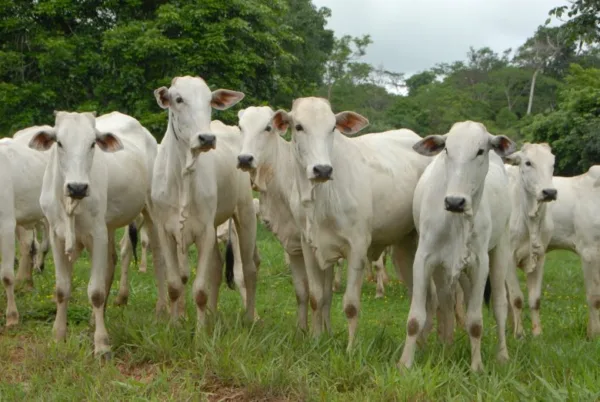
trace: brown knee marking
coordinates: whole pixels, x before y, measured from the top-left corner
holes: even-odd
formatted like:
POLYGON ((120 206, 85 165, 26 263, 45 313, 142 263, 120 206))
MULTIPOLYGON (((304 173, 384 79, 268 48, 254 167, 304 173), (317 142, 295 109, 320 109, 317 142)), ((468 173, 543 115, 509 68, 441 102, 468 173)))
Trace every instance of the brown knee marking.
POLYGON ((600 297, 596 297, 594 302, 593 303, 594 308, 596 309, 600 309, 600 297))
POLYGON ((541 306, 541 300, 539 297, 535 302, 533 306, 532 307, 533 310, 539 310, 541 306))
POLYGON ((105 299, 104 293, 101 291, 94 291, 91 296, 91 300, 92 304, 95 308, 99 308, 103 306, 105 299))
POLYGON ((313 296, 315 295, 310 295, 310 305, 312 310, 315 311, 316 311, 317 307, 317 302, 315 297, 313 296))
POLYGON ((418 333, 419 329, 419 324, 416 318, 412 318, 408 321, 407 328, 407 332, 409 336, 414 336, 418 333))
POLYGON ((62 289, 56 289, 56 300, 58 304, 63 303, 66 297, 64 296, 66 296, 62 289))
POLYGON ((200 290, 196 293, 195 300, 196 304, 200 309, 204 309, 207 303, 208 298, 207 297, 206 293, 202 290, 200 290))
POLYGON ((184 286, 186 285, 189 279, 190 278, 186 275, 182 275, 181 278, 182 282, 184 286))
POLYGON ((474 338, 480 339, 479 338, 481 337, 482 333, 482 325, 478 323, 477 323, 470 325, 469 331, 470 335, 474 338))
POLYGON ((352 304, 348 304, 344 309, 345 314, 348 319, 352 319, 352 318, 356 317, 357 313, 357 307, 352 304))
POLYGON ((9 287, 12 286, 13 282, 12 281, 9 277, 3 277, 3 279, 2 280, 5 287, 9 287))
POLYGON ((522 309, 523 307, 523 300, 519 297, 515 299, 513 303, 514 307, 518 309, 522 309))
POLYGON ((174 286, 169 285, 168 287, 168 291, 169 297, 172 302, 176 301, 179 297, 180 293, 178 288, 172 287, 174 286))
POLYGON ((18 318, 18 313, 14 311, 7 314, 7 320, 11 320, 16 321, 18 318))

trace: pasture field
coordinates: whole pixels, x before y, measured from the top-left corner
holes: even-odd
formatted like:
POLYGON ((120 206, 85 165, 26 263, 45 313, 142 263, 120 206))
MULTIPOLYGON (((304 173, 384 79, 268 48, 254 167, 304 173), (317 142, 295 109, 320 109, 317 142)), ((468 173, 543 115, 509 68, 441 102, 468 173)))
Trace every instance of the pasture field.
MULTIPOLYGON (((113 285, 106 321, 113 350, 113 359, 105 362, 95 359, 88 321, 91 311, 87 298, 89 261, 84 254, 76 265, 73 294, 68 311, 68 337, 66 343, 56 344, 52 338, 54 273, 49 257, 44 274, 35 276, 35 290, 27 293, 19 292, 17 300, 22 322, 18 328, 0 330, 0 401, 109 400, 192 400, 229 401, 247 400, 358 401, 412 400, 587 401, 600 400, 600 341, 586 341, 587 309, 578 256, 564 252, 554 252, 547 257, 542 306, 543 335, 538 339, 531 339, 529 313, 523 314, 527 336, 523 341, 508 337, 511 362, 502 366, 495 362, 496 338, 491 311, 484 310, 483 356, 486 373, 472 374, 469 369, 470 355, 469 339, 463 329, 457 330, 454 345, 444 348, 432 334, 425 349, 418 350, 413 371, 401 373, 395 368, 403 345, 409 303, 404 286, 397 280, 389 261, 388 269, 393 279, 387 287, 385 299, 375 299, 375 285, 367 282, 363 288, 361 317, 356 347, 351 355, 346 354, 347 328, 341 306, 342 294, 335 294, 332 310, 333 336, 315 340, 295 330, 296 302, 289 272, 284 263, 283 250, 270 232, 260 225, 258 236, 262 263, 260 267, 257 306, 262 321, 253 325, 244 324, 240 317, 241 305, 239 294, 222 285, 219 312, 214 327, 194 340, 195 312, 187 284, 187 319, 178 327, 171 327, 154 316, 156 293, 152 272, 144 274, 131 267, 129 305, 124 308, 114 306, 118 277, 113 285)), ((0 328, 4 327, 5 293, 0 298, 0 328)))

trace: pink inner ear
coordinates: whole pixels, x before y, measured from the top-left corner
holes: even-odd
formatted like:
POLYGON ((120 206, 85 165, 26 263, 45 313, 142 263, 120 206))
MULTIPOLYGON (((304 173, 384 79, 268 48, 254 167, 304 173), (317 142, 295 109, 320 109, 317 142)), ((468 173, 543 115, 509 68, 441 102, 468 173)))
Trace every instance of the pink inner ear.
POLYGON ((163 104, 168 106, 169 104, 168 90, 161 90, 159 94, 160 99, 163 104))
POLYGON ((120 145, 119 141, 112 135, 105 135, 100 138, 97 139, 97 142, 100 147, 104 150, 109 152, 113 152, 118 150, 121 148, 120 145))
POLYGON ((361 117, 357 115, 352 113, 347 114, 343 115, 343 120, 337 122, 338 128, 342 129, 343 132, 348 132, 357 131, 361 128, 364 123, 364 121, 361 117))
POLYGON ((288 123, 284 117, 282 113, 278 113, 274 116, 273 120, 273 124, 279 131, 283 131, 287 129, 288 123))

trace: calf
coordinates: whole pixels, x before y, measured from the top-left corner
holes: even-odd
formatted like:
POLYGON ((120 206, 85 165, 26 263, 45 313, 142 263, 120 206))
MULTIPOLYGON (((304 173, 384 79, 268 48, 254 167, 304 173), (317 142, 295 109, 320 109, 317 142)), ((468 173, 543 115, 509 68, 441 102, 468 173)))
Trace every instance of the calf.
MULTIPOLYGON (((189 272, 181 272, 179 268, 178 255, 185 255, 190 245, 194 242, 198 251, 197 271, 193 286, 193 293, 196 306, 198 328, 205 323, 207 309, 216 312, 219 288, 221 281, 221 264, 217 248, 216 227, 233 217, 238 234, 246 288, 246 317, 250 320, 254 319, 257 267, 259 260, 256 248, 256 217, 254 210, 250 179, 247 173, 236 170, 236 160, 241 144, 239 130, 228 127, 219 122, 211 122, 211 108, 224 110, 234 105, 244 97, 244 93, 221 89, 212 92, 202 78, 185 76, 173 78, 170 88, 162 87, 154 91, 158 105, 169 112, 167 131, 161 143, 156 161, 152 189, 152 198, 159 223, 160 244, 164 253, 172 319, 177 318, 180 314, 177 301, 183 295, 184 285, 189 277, 189 272)), ((233 265, 229 264, 227 269, 232 271, 233 265)))
POLYGON ((590 339, 600 337, 600 250, 598 246, 598 239, 600 235, 600 215, 597 207, 600 196, 600 165, 591 166, 587 173, 574 177, 553 177, 554 188, 558 191, 558 199, 550 206, 554 228, 548 247, 548 251, 559 249, 573 251, 581 257, 586 293, 586 299, 589 311, 589 317, 587 329, 587 335, 590 339))
POLYGON ((433 275, 442 320, 443 338, 452 341, 454 325, 454 297, 459 277, 463 272, 468 275, 473 288, 464 295, 468 302, 466 324, 471 342, 471 369, 477 372, 483 368, 480 349, 482 333, 482 306, 485 283, 489 271, 493 290, 494 312, 497 324, 499 348, 498 359, 508 360, 505 336, 506 304, 505 278, 510 254, 509 232, 510 200, 506 190, 508 178, 501 159, 490 150, 504 157, 514 152, 514 143, 506 137, 490 135, 482 124, 473 122, 455 123, 448 134, 428 136, 415 144, 413 149, 420 154, 430 156, 439 154, 421 177, 414 193, 413 216, 419 235, 418 247, 413 266, 413 290, 410 310, 407 322, 407 336, 399 366, 410 368, 413 362, 417 338, 424 329, 427 318, 426 303, 427 287, 433 275))
POLYGON ((323 316, 328 322, 333 275, 332 266, 342 257, 348 261, 347 284, 343 301, 343 308, 349 324, 348 351, 352 346, 356 332, 360 307, 360 295, 364 271, 369 268, 371 261, 376 260, 388 244, 397 247, 412 247, 414 243, 407 240, 414 231, 414 224, 410 216, 414 189, 430 158, 415 154, 411 148, 421 138, 410 130, 400 130, 364 135, 355 139, 346 138, 368 125, 368 120, 353 111, 334 114, 328 101, 321 98, 301 98, 294 101, 291 112, 277 111, 271 123, 281 133, 291 126, 293 159, 284 162, 293 166, 294 187, 291 193, 291 204, 297 227, 301 229, 301 243, 308 276, 311 307, 313 311, 313 329, 316 336, 322 332, 323 316))
MULTIPOLYGON (((67 306, 71 293, 73 265, 81 250, 86 247, 91 253, 91 276, 88 288, 88 296, 92 307, 95 324, 94 351, 95 355, 107 355, 110 351, 108 336, 104 321, 105 304, 111 287, 114 271, 113 250, 115 229, 128 224, 147 206, 152 163, 156 149, 156 140, 132 117, 115 112, 96 118, 94 113, 79 113, 57 112, 54 127, 40 130, 31 138, 30 147, 40 150, 50 150, 50 159, 45 171, 42 190, 39 202, 50 227, 50 238, 56 273, 56 293, 57 311, 53 329, 57 340, 66 339, 67 306)), ((153 250, 155 256, 161 255, 157 250, 153 250)))
POLYGON ((526 143, 519 152, 514 153, 504 158, 505 162, 513 166, 506 166, 509 177, 509 192, 511 199, 512 209, 510 221, 510 241, 513 259, 508 271, 506 280, 508 293, 509 306, 511 311, 515 337, 521 337, 523 333, 521 314, 523 306, 523 294, 520 288, 516 270, 517 267, 523 270, 527 276, 527 283, 533 335, 541 334, 541 323, 539 314, 545 256, 545 251, 550 241, 554 227, 548 203, 557 199, 557 191, 552 183, 552 177, 555 158, 548 144, 532 144, 526 143))

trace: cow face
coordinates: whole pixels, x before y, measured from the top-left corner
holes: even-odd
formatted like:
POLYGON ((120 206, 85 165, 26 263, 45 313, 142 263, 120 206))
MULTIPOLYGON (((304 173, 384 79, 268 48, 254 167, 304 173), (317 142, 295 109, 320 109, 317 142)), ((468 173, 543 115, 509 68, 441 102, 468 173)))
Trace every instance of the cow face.
POLYGON ((346 135, 353 135, 368 125, 368 120, 359 114, 352 112, 343 112, 334 114, 328 101, 323 98, 299 98, 294 102, 291 113, 280 111, 276 112, 273 118, 273 125, 281 131, 285 131, 288 126, 292 126, 292 143, 299 161, 306 171, 307 177, 310 181, 316 183, 328 181, 333 178, 334 170, 331 160, 333 146, 336 130, 346 135))
POLYGON ((508 156, 504 158, 505 162, 518 167, 519 171, 525 190, 534 197, 539 202, 547 202, 556 200, 557 196, 557 191, 552 182, 554 168, 555 158, 549 145, 545 143, 541 144, 535 144, 525 143, 520 151, 508 156))
POLYGON ((169 122, 176 138, 189 146, 193 154, 208 151, 216 147, 216 136, 210 132, 211 115, 212 109, 225 110, 234 105, 244 98, 244 93, 223 89, 219 89, 211 92, 205 81, 198 77, 185 76, 173 78, 170 88, 162 87, 154 91, 157 102, 162 109, 169 109, 169 122))
POLYGON ((274 114, 273 110, 268 107, 250 107, 238 113, 239 125, 243 139, 242 144, 242 148, 238 157, 238 162, 237 167, 242 170, 252 172, 261 164, 269 152, 273 150, 276 145, 274 141, 280 133, 273 125, 271 120, 274 114))
POLYGON ((458 213, 472 213, 472 201, 476 194, 480 194, 483 189, 484 181, 488 171, 489 163, 489 151, 493 149, 499 156, 504 157, 515 151, 515 144, 508 138, 501 135, 495 136, 488 133, 484 125, 468 121, 454 124, 449 133, 445 135, 430 135, 414 145, 413 149, 423 155, 432 156, 444 151, 441 157, 445 167, 446 178, 439 178, 447 184, 445 197, 443 201, 446 210, 458 213))
POLYGON ((111 133, 99 133, 95 125, 95 113, 79 113, 55 112, 55 127, 42 129, 34 134, 29 144, 31 148, 42 151, 48 150, 56 143, 56 155, 59 173, 64 180, 63 194, 73 199, 82 199, 89 195, 90 189, 90 175, 97 146, 104 152, 115 152, 124 148, 117 136, 111 133))

